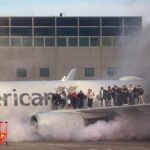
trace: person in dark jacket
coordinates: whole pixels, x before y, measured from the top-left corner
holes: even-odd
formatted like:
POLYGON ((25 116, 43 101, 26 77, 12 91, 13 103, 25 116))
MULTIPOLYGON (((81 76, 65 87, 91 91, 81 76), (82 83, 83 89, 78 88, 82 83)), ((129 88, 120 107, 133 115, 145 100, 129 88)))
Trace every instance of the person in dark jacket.
POLYGON ((133 89, 133 104, 139 103, 138 90, 139 89, 135 86, 133 89), (137 103, 136 101, 137 99, 137 103))
POLYGON ((144 99, 143 94, 144 96, 144 91, 142 87, 140 86, 142 85, 138 85, 138 96, 139 102, 140 104, 144 104, 144 99))
POLYGON ((129 104, 132 105, 134 104, 133 97, 133 87, 131 83, 128 88, 128 92, 129 104))
POLYGON ((52 97, 53 107, 54 110, 59 108, 57 107, 60 105, 61 101, 61 99, 60 94, 56 93, 53 93, 52 97))
POLYGON ((77 94, 78 100, 78 108, 83 108, 84 102, 86 97, 82 90, 79 90, 81 91, 77 94))
POLYGON ((111 103, 112 91, 110 86, 108 86, 107 95, 107 102, 108 106, 111 106, 111 103))
POLYGON ((122 99, 122 95, 121 88, 117 87, 116 88, 116 94, 117 106, 121 106, 123 104, 122 99))
POLYGON ((121 96, 122 94, 122 100, 123 104, 128 104, 128 88, 127 90, 126 85, 123 85, 122 87, 121 94, 122 92, 121 96))
POLYGON ((102 87, 101 86, 100 91, 99 96, 100 94, 101 107, 103 107, 103 99, 105 102, 105 106, 107 106, 107 90, 106 90, 102 87))
POLYGON ((112 91, 111 95, 112 95, 113 102, 114 106, 117 106, 117 100, 116 95, 117 97, 116 92, 116 90, 117 86, 115 84, 113 88, 112 86, 111 92, 112 91))

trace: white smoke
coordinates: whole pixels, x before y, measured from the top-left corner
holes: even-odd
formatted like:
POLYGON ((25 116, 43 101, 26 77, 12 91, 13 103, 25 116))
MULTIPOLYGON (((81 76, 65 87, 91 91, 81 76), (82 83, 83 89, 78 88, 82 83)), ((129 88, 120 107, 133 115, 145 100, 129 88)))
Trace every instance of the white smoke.
POLYGON ((135 139, 146 139, 150 138, 150 119, 149 114, 142 114, 135 112, 136 113, 123 114, 119 116, 117 116, 114 120, 106 121, 98 121, 94 124, 92 124, 86 127, 74 129, 60 128, 53 128, 47 125, 41 126, 38 131, 38 133, 35 132, 34 128, 30 126, 30 123, 26 120, 20 118, 18 119, 12 118, 9 122, 9 137, 9 141, 13 141, 17 142, 28 141, 45 140, 50 141, 89 141, 110 140, 115 140, 122 139, 120 140, 135 139))
POLYGON ((139 75, 140 76, 145 77, 147 76, 149 72, 148 68, 150 67, 149 59, 150 55, 150 50, 149 52, 150 45, 149 41, 150 35, 149 28, 150 30, 150 25, 149 25, 144 28, 143 29, 143 34, 141 35, 137 34, 137 36, 133 36, 132 38, 129 38, 126 44, 122 49, 121 52, 120 65, 120 69, 123 69, 119 71, 121 72, 121 74, 139 75))
POLYGON ((22 119, 25 117, 21 117, 22 116, 18 117, 13 117, 10 119, 8 119, 8 141, 15 142, 30 141, 34 141, 39 139, 39 136, 36 135, 32 126, 30 125, 29 120, 30 119, 25 118, 27 119, 22 119))
POLYGON ((119 65, 118 73, 120 77, 125 76, 138 76, 144 78, 143 87, 145 95, 145 99, 146 103, 149 103, 150 101, 150 94, 149 96, 150 90, 150 60, 149 62, 150 54, 150 41, 149 43, 150 35, 150 24, 149 24, 143 28, 142 31, 142 35, 136 34, 138 35, 131 37, 133 38, 129 38, 126 44, 120 51, 120 59, 118 63, 119 65))
POLYGON ((108 122, 104 121, 98 121, 98 122, 83 129, 78 132, 74 132, 76 133, 75 135, 76 139, 75 140, 83 141, 86 140, 96 141, 101 140, 115 140, 138 139, 142 139, 149 138, 150 136, 150 131, 149 127, 150 123, 150 120, 145 121, 147 120, 141 118, 137 118, 133 116, 131 117, 124 115, 123 116, 117 117, 115 119, 108 122))

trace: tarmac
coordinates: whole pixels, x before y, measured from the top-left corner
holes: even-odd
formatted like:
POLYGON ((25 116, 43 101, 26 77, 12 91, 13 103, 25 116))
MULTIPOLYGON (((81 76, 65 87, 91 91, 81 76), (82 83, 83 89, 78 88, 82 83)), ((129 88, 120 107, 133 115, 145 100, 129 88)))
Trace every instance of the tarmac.
POLYGON ((136 141, 130 140, 132 141, 101 141, 95 142, 91 141, 83 142, 51 142, 45 141, 47 142, 42 141, 30 142, 25 142, 11 143, 11 142, 7 145, 4 144, 0 145, 0 150, 150 150, 150 141, 136 141))

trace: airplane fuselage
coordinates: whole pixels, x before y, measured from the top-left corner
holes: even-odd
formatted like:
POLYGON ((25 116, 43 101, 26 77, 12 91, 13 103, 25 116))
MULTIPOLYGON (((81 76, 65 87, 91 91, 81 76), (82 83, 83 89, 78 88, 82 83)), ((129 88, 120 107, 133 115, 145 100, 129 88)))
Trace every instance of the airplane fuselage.
POLYGON ((105 87, 106 89, 109 85, 112 86, 114 85, 121 86, 124 84, 128 85, 131 84, 136 85, 140 83, 134 82, 128 82, 116 80, 97 80, 93 81, 89 80, 85 81, 81 80, 74 80, 72 81, 63 81, 65 82, 59 81, 6 81, 0 82, 0 120, 10 118, 10 117, 19 115, 23 114, 28 116, 33 114, 34 113, 39 112, 43 112, 48 111, 52 109, 52 104, 51 97, 52 93, 55 93, 59 86, 60 87, 64 87, 67 89, 72 86, 72 87, 76 87, 77 91, 82 90, 86 94, 88 89, 91 88, 95 94, 96 95, 98 94, 101 86, 105 87))

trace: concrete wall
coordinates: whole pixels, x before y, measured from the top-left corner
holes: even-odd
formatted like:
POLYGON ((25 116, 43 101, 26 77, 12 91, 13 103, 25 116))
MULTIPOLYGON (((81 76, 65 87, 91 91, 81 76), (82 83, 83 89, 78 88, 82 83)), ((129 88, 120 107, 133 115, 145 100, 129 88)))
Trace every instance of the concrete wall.
POLYGON ((119 54, 119 50, 120 51, 118 47, 56 47, 52 48, 0 48, 0 80, 44 80, 42 79, 50 80, 61 79, 62 77, 63 76, 67 74, 71 68, 76 68, 78 69, 77 78, 80 79, 107 79, 107 67, 118 67, 119 54), (95 77, 89 78, 85 78, 84 73, 84 68, 86 67, 94 67, 95 69, 95 77), (17 78, 16 75, 16 68, 27 68, 27 78, 17 78), (46 67, 50 69, 50 77, 48 78, 41 78, 39 75, 39 68, 42 68, 41 67, 45 68, 46 67))

